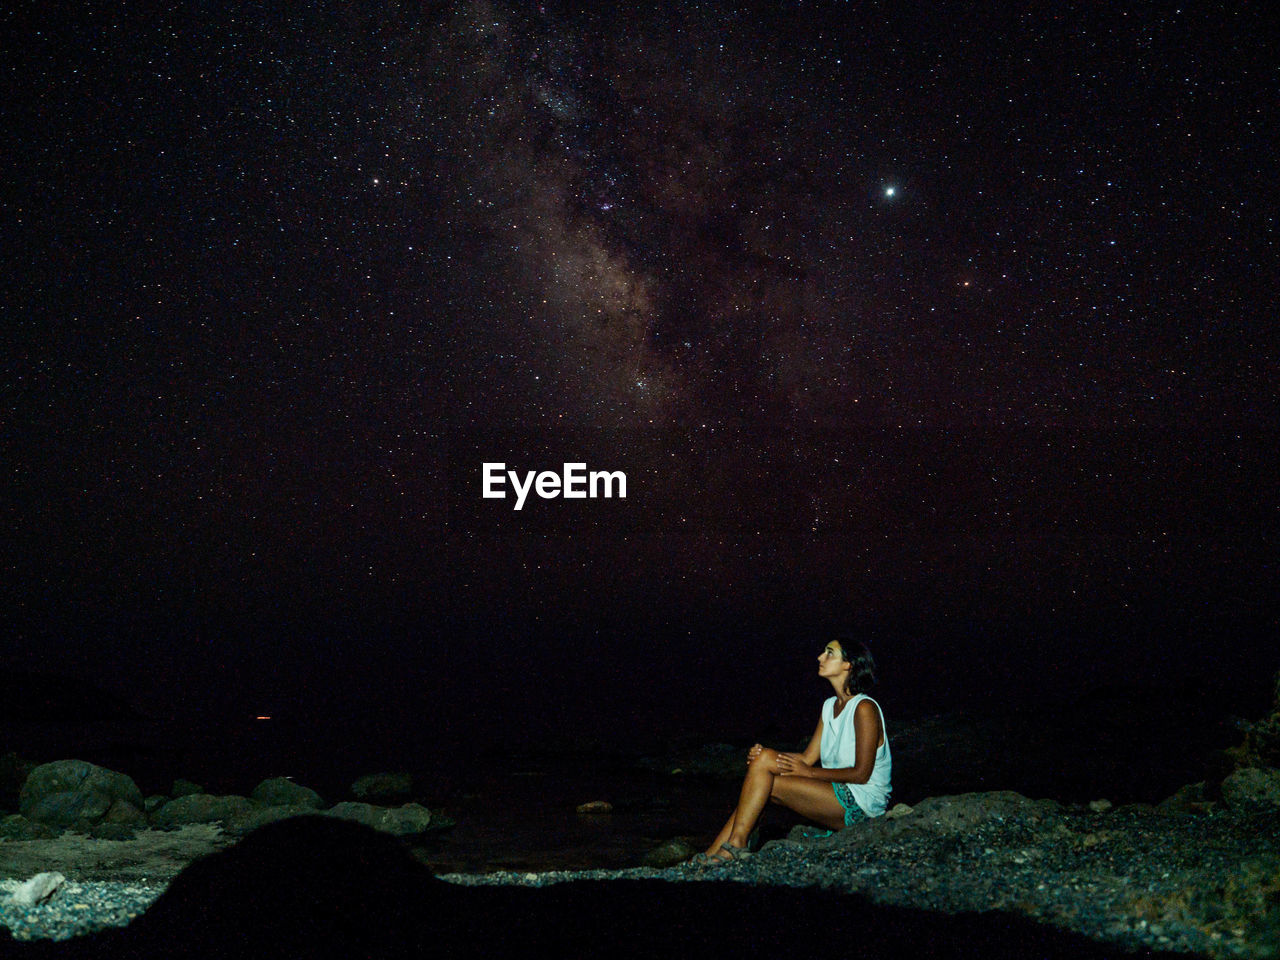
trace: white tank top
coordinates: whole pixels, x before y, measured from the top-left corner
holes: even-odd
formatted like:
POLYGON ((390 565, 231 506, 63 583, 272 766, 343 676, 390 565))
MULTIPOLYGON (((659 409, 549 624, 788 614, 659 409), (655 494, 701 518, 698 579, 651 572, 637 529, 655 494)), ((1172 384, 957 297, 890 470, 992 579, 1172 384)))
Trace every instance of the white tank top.
POLYGON ((866 784, 846 783, 859 807, 871 818, 884 814, 891 789, 891 758, 889 739, 882 712, 877 701, 864 694, 858 694, 851 699, 837 717, 833 711, 838 699, 833 696, 824 703, 822 714, 823 725, 820 746, 821 765, 827 769, 850 768, 856 765, 857 740, 853 715, 861 700, 870 700, 880 714, 881 730, 884 743, 876 749, 873 768, 866 784))

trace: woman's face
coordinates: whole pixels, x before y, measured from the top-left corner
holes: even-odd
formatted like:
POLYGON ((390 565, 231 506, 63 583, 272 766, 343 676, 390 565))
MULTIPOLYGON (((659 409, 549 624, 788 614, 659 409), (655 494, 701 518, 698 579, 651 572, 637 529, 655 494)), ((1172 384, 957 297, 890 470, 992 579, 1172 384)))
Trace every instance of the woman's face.
POLYGON ((825 678, 838 677, 848 669, 840 643, 835 640, 826 645, 818 659, 819 667, 819 675, 825 678))

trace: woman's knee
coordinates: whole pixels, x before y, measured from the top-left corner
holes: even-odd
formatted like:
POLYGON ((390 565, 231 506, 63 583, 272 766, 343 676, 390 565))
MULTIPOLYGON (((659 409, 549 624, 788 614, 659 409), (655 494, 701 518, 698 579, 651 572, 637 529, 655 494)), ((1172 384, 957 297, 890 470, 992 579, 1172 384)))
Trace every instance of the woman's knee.
POLYGON ((776 763, 778 756, 778 751, 771 748, 764 748, 750 763, 750 769, 762 769, 773 774, 777 769, 776 763))

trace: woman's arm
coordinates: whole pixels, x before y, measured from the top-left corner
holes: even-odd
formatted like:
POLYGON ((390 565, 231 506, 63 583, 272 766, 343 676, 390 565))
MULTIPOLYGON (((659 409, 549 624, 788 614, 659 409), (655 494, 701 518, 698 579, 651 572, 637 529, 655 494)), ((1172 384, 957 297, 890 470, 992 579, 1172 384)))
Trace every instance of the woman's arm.
POLYGON ((823 730, 822 719, 820 718, 814 733, 809 743, 801 755, 806 763, 812 766, 817 764, 820 760, 821 742, 822 734, 823 730))
MULTIPOLYGON (((799 758, 805 763, 811 765, 815 764, 820 760, 822 729, 822 719, 820 718, 814 733, 802 754, 788 754, 791 756, 799 758)), ((750 763, 765 749, 761 744, 757 743, 750 748, 748 755, 748 763, 750 763)))
MULTIPOLYGON (((875 757, 881 734, 881 726, 878 713, 874 705, 864 699, 855 710, 854 719, 856 739, 855 767, 828 769, 815 766, 808 760, 809 750, 802 754, 779 754, 778 763, 780 775, 802 776, 825 781, 862 784, 867 782, 874 767, 875 757)), ((819 738, 822 729, 819 724, 819 738)))

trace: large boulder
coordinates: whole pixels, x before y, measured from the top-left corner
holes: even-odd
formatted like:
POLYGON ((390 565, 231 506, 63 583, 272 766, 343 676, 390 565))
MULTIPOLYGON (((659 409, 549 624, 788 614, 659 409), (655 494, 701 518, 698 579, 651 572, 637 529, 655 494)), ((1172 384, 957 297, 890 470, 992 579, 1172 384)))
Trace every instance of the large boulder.
POLYGON ((19 799, 19 810, 27 819, 53 826, 66 827, 96 823, 112 812, 114 822, 136 821, 145 805, 141 792, 131 777, 85 761, 70 759, 40 765, 32 770, 22 788, 19 799))
POLYGON ((152 824, 162 827, 174 827, 192 824, 220 822, 227 823, 247 817, 254 809, 253 803, 246 797, 234 795, 224 795, 193 794, 172 800, 160 808, 152 817, 152 824))
POLYGON ((412 794, 412 776, 407 773, 379 773, 363 776, 354 782, 351 787, 352 795, 359 801, 374 804, 389 805, 408 801, 412 794))
POLYGON ((935 832, 967 832, 977 825, 992 820, 1020 819, 1034 824, 1061 812, 1061 805, 1052 799, 1032 800, 1014 791, 989 791, 925 798, 913 807, 909 815, 901 816, 897 823, 925 826, 935 832))
POLYGON ((1246 813, 1258 813, 1280 810, 1280 770, 1272 768, 1250 767, 1236 770, 1222 782, 1221 791, 1223 803, 1231 809, 1246 813))
POLYGON ((415 803, 406 804, 400 807, 383 807, 357 802, 342 802, 326 811, 327 815, 358 823, 395 836, 408 836, 425 832, 431 823, 431 813, 427 808, 415 803))
POLYGON ((224 823, 224 831, 231 836, 244 836, 263 826, 290 818, 302 816, 313 816, 318 813, 314 807, 299 805, 273 805, 254 808, 245 815, 236 817, 224 823))
POLYGON ((307 807, 314 811, 322 810, 325 805, 319 794, 315 791, 285 778, 273 778, 261 782, 251 793, 251 800, 270 806, 294 806, 307 807))
POLYGON ((61 828, 65 828, 95 823, 102 819, 114 802, 110 796, 91 790, 81 791, 65 791, 48 794, 21 806, 22 813, 30 820, 61 828))

